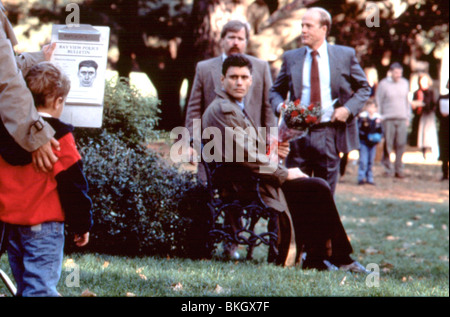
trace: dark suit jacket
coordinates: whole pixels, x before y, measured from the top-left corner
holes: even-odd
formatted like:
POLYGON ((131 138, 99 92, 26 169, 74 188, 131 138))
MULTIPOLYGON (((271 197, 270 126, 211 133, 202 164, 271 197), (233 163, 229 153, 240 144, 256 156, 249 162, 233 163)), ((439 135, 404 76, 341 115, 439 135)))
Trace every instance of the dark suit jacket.
MULTIPOLYGON (((337 151, 347 153, 353 150, 359 148, 359 141, 357 127, 356 117, 363 107, 370 94, 370 87, 368 83, 364 72, 357 61, 354 49, 348 47, 328 44, 328 50, 330 65, 330 72, 332 96, 333 100, 338 98, 338 103, 335 107, 344 106, 350 110, 351 114, 346 124, 339 124, 336 139, 337 151)), ((270 97, 270 101, 275 112, 278 106, 286 100, 288 93, 290 93, 290 100, 294 100, 301 99, 303 80, 303 66, 307 51, 306 47, 289 51, 284 54, 283 59, 283 63, 279 74, 271 90, 270 97)))
MULTIPOLYGON (((187 107, 185 125, 189 130, 192 137, 192 127, 194 119, 201 119, 205 110, 214 100, 216 96, 216 91, 221 89, 222 63, 223 65, 222 56, 203 61, 198 63, 189 101, 187 107)), ((252 63, 253 69, 253 83, 245 100, 246 109, 249 116, 258 127, 275 127, 277 123, 269 101, 269 92, 272 85, 272 80, 268 63, 252 56, 246 55, 252 63)))

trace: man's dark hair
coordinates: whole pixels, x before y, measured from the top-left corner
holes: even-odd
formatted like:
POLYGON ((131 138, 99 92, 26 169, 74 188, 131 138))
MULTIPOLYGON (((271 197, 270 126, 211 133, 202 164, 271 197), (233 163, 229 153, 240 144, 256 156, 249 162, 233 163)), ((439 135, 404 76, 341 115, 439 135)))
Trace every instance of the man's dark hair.
POLYGON ((80 63, 78 68, 81 69, 83 67, 91 67, 95 68, 96 71, 98 67, 98 65, 95 61, 91 60, 87 60, 80 62, 80 63))
POLYGON ((249 68, 251 74, 253 69, 251 61, 245 56, 241 54, 235 54, 231 55, 227 58, 225 60, 222 67, 222 74, 225 76, 227 72, 230 67, 247 67, 249 68))

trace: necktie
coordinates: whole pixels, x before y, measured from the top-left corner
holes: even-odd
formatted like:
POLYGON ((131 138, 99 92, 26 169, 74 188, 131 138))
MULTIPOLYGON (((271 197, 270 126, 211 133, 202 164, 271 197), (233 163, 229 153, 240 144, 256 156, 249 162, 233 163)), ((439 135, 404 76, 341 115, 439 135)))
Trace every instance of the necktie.
POLYGON ((310 102, 313 103, 320 103, 321 101, 320 81, 319 72, 318 62, 316 57, 319 53, 316 51, 312 51, 311 54, 312 58, 311 69, 311 73, 310 71, 311 79, 310 77, 311 83, 310 102))

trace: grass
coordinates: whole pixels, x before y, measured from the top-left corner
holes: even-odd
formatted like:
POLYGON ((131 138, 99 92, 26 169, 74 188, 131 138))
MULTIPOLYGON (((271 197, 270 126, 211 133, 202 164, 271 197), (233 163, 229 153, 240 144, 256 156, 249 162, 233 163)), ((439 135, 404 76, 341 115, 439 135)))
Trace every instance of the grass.
MULTIPOLYGON (((366 281, 366 276, 341 272, 318 272, 314 270, 302 270, 298 268, 283 268, 265 263, 265 249, 260 247, 255 250, 254 261, 223 261, 218 257, 211 261, 194 261, 174 258, 142 257, 132 258, 112 256, 101 254, 66 254, 59 289, 63 296, 95 295, 99 297, 123 297, 127 296, 150 297, 211 297, 215 296, 262 297, 323 297, 332 296, 355 297, 440 297, 449 297, 449 236, 448 232, 449 218, 449 202, 440 203, 414 202, 390 199, 373 199, 365 197, 354 197, 346 194, 337 196, 337 202, 343 222, 354 249, 354 257, 365 265, 372 263, 379 267, 379 286, 369 287, 366 281), (79 285, 74 285, 74 262, 79 269, 79 285)), ((10 275, 6 256, 2 256, 0 266, 10 275)), ((7 294, 5 287, 0 284, 0 294, 7 294)), ((371 277, 367 281, 376 281, 371 277)), ((243 257, 245 251, 241 250, 243 257)))

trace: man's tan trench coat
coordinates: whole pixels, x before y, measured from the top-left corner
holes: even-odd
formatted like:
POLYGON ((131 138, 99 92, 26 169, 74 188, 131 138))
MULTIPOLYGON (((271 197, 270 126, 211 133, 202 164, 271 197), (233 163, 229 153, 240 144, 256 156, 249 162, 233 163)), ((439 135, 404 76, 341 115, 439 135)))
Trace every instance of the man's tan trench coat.
MULTIPOLYGON (((217 94, 216 98, 206 110, 202 118, 202 129, 209 127, 217 128, 221 132, 222 138, 214 138, 214 147, 221 150, 223 163, 227 157, 225 150, 225 133, 226 128, 233 128, 236 136, 233 143, 233 156, 237 153, 244 153, 244 162, 235 163, 247 168, 252 174, 256 174, 261 180, 260 188, 261 196, 265 203, 269 206, 280 212, 280 222, 281 240, 279 244, 280 257, 277 262, 286 266, 292 266, 298 261, 297 250, 295 243, 295 234, 291 217, 284 195, 280 187, 287 180, 288 172, 286 168, 278 164, 272 173, 266 173, 261 167, 267 166, 267 160, 259 156, 267 153, 253 153, 256 151, 249 151, 248 146, 252 141, 254 144, 265 141, 264 137, 260 134, 256 134, 256 139, 249 142, 234 141, 242 139, 238 134, 244 134, 252 128, 257 130, 257 126, 246 116, 238 105, 230 99, 226 93, 222 91, 216 90, 217 94)), ((247 138, 252 138, 253 133, 249 133, 247 138)), ((236 157, 234 157, 232 162, 236 162, 236 157)))
POLYGON ((18 43, 12 28, 5 14, 3 6, 0 0, 0 113, 1 119, 7 130, 14 139, 21 147, 30 152, 34 151, 44 144, 48 142, 54 134, 54 130, 39 116, 35 107, 32 96, 25 83, 24 76, 32 66, 45 60, 43 52, 33 53, 25 53, 16 57, 12 48, 18 43))

